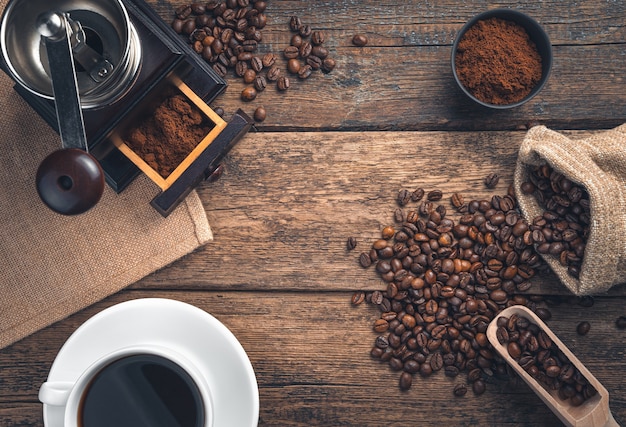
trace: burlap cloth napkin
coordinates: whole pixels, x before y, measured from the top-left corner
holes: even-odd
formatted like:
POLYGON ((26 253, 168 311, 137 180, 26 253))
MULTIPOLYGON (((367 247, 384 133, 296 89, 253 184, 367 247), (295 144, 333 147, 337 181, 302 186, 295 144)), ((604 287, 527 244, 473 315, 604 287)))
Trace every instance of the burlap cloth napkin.
MULTIPOLYGON (((190 252, 213 238, 201 201, 194 191, 166 220, 148 204, 158 191, 157 187, 142 174, 119 195, 107 187, 101 200, 93 209, 82 215, 70 217, 55 214, 44 206, 37 195, 34 184, 36 169, 45 156, 61 147, 60 138, 13 90, 13 83, 4 72, 0 74, 0 349, 119 290, 190 252)), ((1 10, 7 1, 0 1, 1 10)))
POLYGON ((528 178, 528 165, 538 165, 548 163, 567 178, 585 187, 589 195, 590 207, 590 231, 580 272, 579 279, 572 278, 556 258, 548 255, 543 257, 565 286, 576 295, 598 294, 606 291, 614 285, 626 282, 626 245, 623 240, 626 235, 626 124, 614 129, 597 133, 585 139, 575 140, 541 126, 535 126, 528 131, 520 148, 515 175, 515 181, 520 209, 528 220, 542 214, 543 210, 539 205, 533 195, 524 195, 519 186, 528 178))

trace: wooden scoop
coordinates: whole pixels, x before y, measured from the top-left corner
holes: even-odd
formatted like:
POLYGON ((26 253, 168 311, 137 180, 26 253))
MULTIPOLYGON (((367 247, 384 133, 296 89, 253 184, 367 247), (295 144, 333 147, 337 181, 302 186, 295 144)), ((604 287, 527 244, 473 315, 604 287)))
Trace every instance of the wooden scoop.
POLYGON ((565 425, 580 427, 584 426, 597 427, 619 427, 612 415, 609 408, 609 394, 605 388, 588 370, 579 360, 557 337, 537 315, 524 306, 512 306, 502 311, 490 323, 487 330, 487 336, 490 342, 495 349, 555 414, 565 425), (514 314, 525 317, 530 321, 540 327, 550 338, 553 342, 596 390, 598 393, 587 400, 581 406, 574 406, 567 401, 560 399, 556 391, 546 389, 521 367, 509 354, 506 345, 501 345, 496 336, 497 324, 497 319, 503 316, 508 318, 514 314))

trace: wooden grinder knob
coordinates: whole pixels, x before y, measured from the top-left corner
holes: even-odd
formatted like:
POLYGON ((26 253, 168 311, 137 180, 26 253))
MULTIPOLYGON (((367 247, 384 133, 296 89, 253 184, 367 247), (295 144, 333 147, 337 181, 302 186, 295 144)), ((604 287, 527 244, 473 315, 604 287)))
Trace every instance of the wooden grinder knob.
POLYGON ((80 149, 74 148, 56 150, 45 158, 37 170, 36 181, 37 192, 44 203, 55 212, 65 215, 74 215, 83 213, 93 207, 101 198, 104 188, 104 174, 97 160, 90 154, 80 149))

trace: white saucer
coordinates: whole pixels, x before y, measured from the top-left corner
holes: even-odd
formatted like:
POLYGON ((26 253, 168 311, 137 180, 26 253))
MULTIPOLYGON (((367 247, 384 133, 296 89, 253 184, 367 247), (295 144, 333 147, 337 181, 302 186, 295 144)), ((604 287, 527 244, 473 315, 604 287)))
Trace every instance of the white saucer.
MULTIPOLYGON (((104 355, 125 347, 146 344, 165 346, 182 354, 205 376, 213 399, 214 427, 254 427, 258 425, 259 409, 258 387, 252 366, 243 348, 234 335, 218 320, 206 312, 194 306, 175 300, 147 298, 124 302, 104 310, 88 320, 73 333, 60 350, 50 370, 48 381, 75 381, 85 369, 104 355)), ((55 407, 43 404, 43 411, 45 427, 63 427, 64 407, 55 407)))

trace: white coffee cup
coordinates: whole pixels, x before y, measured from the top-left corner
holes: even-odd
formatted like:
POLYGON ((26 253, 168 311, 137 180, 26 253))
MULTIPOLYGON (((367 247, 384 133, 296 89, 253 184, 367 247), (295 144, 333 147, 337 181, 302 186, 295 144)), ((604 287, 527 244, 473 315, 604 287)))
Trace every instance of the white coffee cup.
POLYGON ((153 345, 142 345, 119 349, 100 358, 84 371, 75 382, 59 381, 48 381, 42 384, 38 397, 43 404, 51 406, 64 407, 64 427, 90 427, 81 425, 80 417, 81 405, 92 381, 104 368, 119 360, 130 356, 143 355, 150 355, 159 356, 169 360, 184 370, 195 384, 202 404, 201 410, 204 420, 203 427, 212 427, 213 423, 212 397, 205 378, 189 360, 179 353, 169 348, 153 345))

